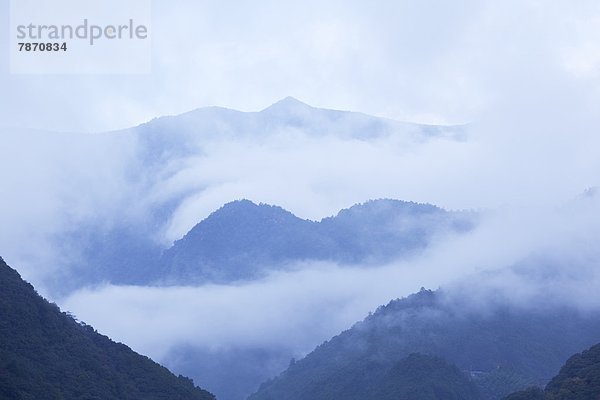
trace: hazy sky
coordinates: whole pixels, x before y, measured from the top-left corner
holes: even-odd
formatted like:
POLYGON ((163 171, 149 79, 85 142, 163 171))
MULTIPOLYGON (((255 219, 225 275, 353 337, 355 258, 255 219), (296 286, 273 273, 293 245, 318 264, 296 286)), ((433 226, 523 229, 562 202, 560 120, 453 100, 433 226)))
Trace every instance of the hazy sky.
MULTIPOLYGON (((202 106, 219 105, 244 110, 259 110, 281 98, 290 95, 316 106, 355 110, 406 120, 436 122, 463 122, 481 119, 484 113, 502 106, 514 111, 512 102, 548 102, 550 94, 553 104, 537 104, 535 111, 543 114, 572 103, 573 98, 593 96, 597 101, 600 58, 599 3, 595 1, 454 1, 302 1, 175 1, 153 1, 152 8, 152 73, 144 75, 9 75, 8 68, 5 29, 0 34, 0 53, 3 61, 0 66, 0 120, 2 125, 43 127, 52 129, 97 131, 130 126, 161 115, 179 113, 202 106)), ((0 20, 3 26, 8 22, 8 1, 2 1, 0 20)))

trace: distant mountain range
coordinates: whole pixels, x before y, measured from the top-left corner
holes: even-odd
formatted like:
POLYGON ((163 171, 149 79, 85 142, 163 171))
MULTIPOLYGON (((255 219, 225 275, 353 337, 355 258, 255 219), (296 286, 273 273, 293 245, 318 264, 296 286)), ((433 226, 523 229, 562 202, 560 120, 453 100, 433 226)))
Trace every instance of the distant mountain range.
POLYGON ((259 277, 267 271, 285 269, 296 263, 311 261, 335 262, 344 265, 378 265, 400 258, 406 258, 423 250, 435 239, 451 233, 461 233, 469 230, 475 222, 474 214, 463 212, 449 212, 431 205, 393 200, 376 200, 357 205, 341 211, 334 217, 325 218, 318 222, 301 219, 279 207, 242 200, 228 203, 201 222, 163 254, 160 260, 156 279, 174 283, 207 282, 226 282, 259 277))
MULTIPOLYGON (((59 254, 43 281, 53 293, 68 293, 83 286, 103 283, 141 285, 192 285, 210 283, 229 284, 263 277, 270 272, 302 268, 305 263, 330 263, 368 268, 416 256, 447 236, 470 232, 478 223, 478 213, 450 211, 431 205, 386 199, 372 200, 340 211, 337 215, 314 221, 300 218, 278 206, 239 200, 220 205, 234 197, 218 189, 233 183, 226 178, 216 179, 250 145, 265 143, 294 143, 297 138, 313 143, 316 138, 346 143, 397 144, 400 152, 436 137, 460 142, 465 136, 464 126, 441 127, 398 122, 357 113, 315 108, 289 97, 259 112, 243 112, 217 107, 202 108, 177 116, 162 117, 129 129, 92 135, 13 132, 20 140, 6 140, 6 153, 19 152, 7 165, 25 176, 4 183, 6 204, 24 206, 17 218, 11 218, 12 207, 0 207, 9 230, 0 239, 21 248, 14 252, 31 262, 30 269, 45 271, 44 256, 59 254), (182 208, 199 199, 217 209, 202 220, 187 218, 171 236, 165 234, 182 208), (219 150, 243 143, 221 163, 219 150), (164 243, 193 225, 198 223, 170 247, 164 243), (42 208, 37 201, 23 201, 34 196, 45 200, 42 208)), ((583 313, 569 306, 514 307, 500 302, 485 307, 454 303, 444 290, 425 291, 391 302, 346 331, 328 341, 258 388, 259 382, 288 365, 289 349, 267 348, 196 348, 190 343, 180 343, 170 353, 185 370, 211 377, 225 400, 237 400, 257 389, 249 400, 394 400, 498 400, 508 395, 508 399, 573 400, 598 399, 598 346, 573 357, 559 370, 569 356, 600 341, 600 312, 583 313)), ((125 346, 114 342, 45 301, 0 258, 0 398, 33 399, 214 399, 213 395, 125 346)), ((553 278, 542 260, 540 279, 553 278)), ((572 261, 549 259, 548 265, 572 261)), ((208 215, 193 209, 189 215, 208 215)), ((585 197, 595 197, 593 189, 585 197)))
POLYGON ((50 399, 155 400, 215 400, 214 396, 207 391, 197 388, 190 379, 181 376, 177 377, 164 368, 146 357, 139 355, 123 344, 113 342, 109 338, 98 333, 90 326, 77 322, 73 317, 61 312, 57 306, 46 301, 36 293, 32 286, 22 280, 17 272, 11 268, 0 257, 0 399, 50 399))
POLYGON ((61 296, 86 285, 107 282, 118 284, 142 284, 156 277, 157 262, 170 241, 175 240, 197 221, 187 219, 171 232, 173 220, 179 211, 206 194, 209 200, 200 202, 207 212, 233 199, 252 195, 238 191, 230 195, 219 191, 231 184, 221 172, 236 165, 235 152, 229 153, 227 149, 248 145, 276 155, 271 147, 284 146, 288 151, 300 137, 316 148, 330 145, 333 152, 347 144, 375 144, 389 139, 402 153, 429 141, 438 139, 462 141, 466 134, 465 126, 439 126, 408 123, 351 112, 317 108, 288 97, 259 112, 244 112, 218 107, 204 107, 180 115, 160 117, 132 128, 95 134, 63 133, 20 130, 3 132, 0 142, 11 153, 20 154, 6 166, 22 172, 19 182, 5 182, 4 211, 34 195, 46 197, 44 205, 5 214, 0 210, 0 220, 16 223, 14 214, 20 214, 19 228, 10 236, 0 236, 0 246, 7 247, 8 260, 24 260, 30 269, 42 272, 51 266, 54 273, 43 276, 31 275, 48 292, 61 296), (86 188, 85 194, 76 191, 74 182, 86 188), (36 168, 31 168, 26 161, 36 159, 36 168), (33 253, 32 247, 50 249, 33 253))
POLYGON ((343 138, 368 140, 393 135, 402 135, 408 140, 424 141, 429 138, 441 136, 459 140, 465 136, 465 125, 446 126, 417 124, 397 121, 356 112, 342 111, 313 107, 292 97, 287 97, 258 112, 245 112, 219 107, 210 107, 200 108, 180 115, 160 117, 130 129, 119 132, 134 134, 144 143, 150 160, 160 161, 195 150, 198 145, 213 139, 251 137, 260 140, 271 135, 279 135, 296 131, 319 137, 333 136, 343 138))
MULTIPOLYGON (((396 365, 412 353, 418 353, 439 357, 453 364, 470 377, 482 399, 489 400, 499 399, 514 391, 533 385, 543 385, 551 379, 570 355, 597 342, 600 337, 600 317, 598 313, 581 313, 568 307, 543 310, 522 309, 499 305, 485 311, 469 310, 446 301, 444 292, 423 291, 403 299, 391 302, 351 328, 319 346, 310 354, 293 364, 279 376, 263 384, 249 400, 314 400, 340 398, 351 400, 381 399, 379 377, 392 373, 396 365)), ((430 399, 445 399, 442 395, 430 399)))
POLYGON ((426 249, 432 242, 450 234, 466 233, 477 224, 477 213, 462 211, 448 211, 432 205, 386 199, 368 201, 340 211, 337 215, 317 221, 302 219, 278 206, 254 203, 248 200, 238 200, 226 204, 195 225, 186 235, 165 250, 131 227, 115 228, 107 232, 100 230, 68 239, 81 243, 78 272, 62 288, 76 287, 103 282, 138 285, 172 285, 228 282, 260 278, 270 271, 295 268, 304 262, 330 262, 345 265, 375 266, 398 259, 406 259, 426 249))

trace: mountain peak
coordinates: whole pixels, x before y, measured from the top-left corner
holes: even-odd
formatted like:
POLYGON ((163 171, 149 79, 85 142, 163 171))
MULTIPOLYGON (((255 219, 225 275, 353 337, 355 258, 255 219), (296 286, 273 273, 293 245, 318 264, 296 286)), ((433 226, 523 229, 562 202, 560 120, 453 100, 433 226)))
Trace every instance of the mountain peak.
POLYGON ((255 203, 248 199, 238 199, 225 204, 220 208, 207 217, 211 218, 235 215, 239 217, 247 217, 247 213, 259 213, 264 216, 267 215, 288 214, 293 216, 292 213, 280 207, 263 203, 255 203))
MULTIPOLYGON (((271 224, 281 224, 300 221, 302 220, 283 208, 263 203, 257 204, 250 200, 246 199, 240 199, 225 204, 220 208, 209 215, 208 217, 197 224, 181 239, 174 243, 181 245, 188 240, 194 240, 200 237, 207 238, 214 236, 221 238, 223 241, 225 237, 237 240, 243 240, 245 235, 252 236, 259 227, 271 226, 271 224)), ((191 246, 196 246, 193 242, 191 246)))
POLYGON ((242 209, 255 208, 259 206, 252 201, 248 199, 242 198, 243 199, 234 200, 224 204, 218 211, 222 209, 242 209))
POLYGON ((293 97, 289 96, 280 100, 263 110, 263 111, 285 111, 292 112, 302 110, 312 109, 313 107, 293 97))

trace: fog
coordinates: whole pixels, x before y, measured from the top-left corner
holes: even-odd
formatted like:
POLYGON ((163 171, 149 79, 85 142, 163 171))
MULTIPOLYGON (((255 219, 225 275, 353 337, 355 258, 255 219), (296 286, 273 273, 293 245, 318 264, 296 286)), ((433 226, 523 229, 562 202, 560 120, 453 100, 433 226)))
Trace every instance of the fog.
MULTIPOLYGON (((556 205, 597 184, 600 162, 597 156, 599 115, 598 4, 594 1, 541 4, 537 2, 455 2, 451 5, 382 2, 375 8, 359 2, 333 2, 320 6, 318 16, 308 6, 268 3, 257 5, 178 1, 176 6, 154 3, 153 73, 148 76, 19 76, 0 69, 1 94, 0 177, 3 184, 0 211, 0 244, 5 259, 20 268, 27 278, 43 288, 47 270, 58 270, 79 252, 62 238, 79 226, 107 228, 120 222, 138 227, 164 248, 224 203, 239 198, 279 205, 304 218, 319 219, 360 201, 385 197, 432 203, 446 208, 461 209, 556 205), (152 168, 140 161, 143 135, 114 134, 61 136, 43 130, 30 135, 24 127, 76 131, 97 131, 129 127, 162 115, 179 113, 203 106, 221 105, 255 112, 290 94, 312 105, 354 110, 404 120, 432 122, 469 122, 463 141, 446 138, 410 141, 403 134, 366 140, 285 129, 267 137, 243 125, 244 139, 216 136, 206 141, 206 131, 194 131, 196 151, 162 160, 152 168)), ((7 19, 7 9, 1 8, 2 18, 7 19)))
MULTIPOLYGON (((505 138, 502 120, 492 127, 479 122, 464 128, 465 138, 439 137, 417 138, 401 130, 385 136, 363 139, 330 135, 313 136, 313 132, 283 127, 266 136, 253 127, 240 129, 244 136, 206 138, 199 131, 183 153, 168 152, 163 160, 144 162, 145 154, 177 144, 178 138, 164 135, 163 143, 149 143, 145 131, 89 135, 18 132, 0 136, 4 195, 0 199, 0 221, 6 228, 0 234, 4 257, 45 293, 44 286, 55 270, 65 271, 67 264, 85 265, 85 259, 79 259, 80 230, 103 232, 119 226, 128 227, 164 249, 212 212, 229 201, 244 198, 281 206, 301 217, 315 220, 335 214, 341 209, 369 199, 390 198, 430 203, 452 209, 494 209, 505 207, 556 207, 596 183, 600 162, 593 151, 596 140, 592 130, 561 131, 564 120, 541 121, 542 133, 517 126, 505 138)), ((591 127, 595 114, 587 119, 591 127)))
POLYGON ((300 354, 347 328, 371 311, 392 299, 405 296, 417 291, 422 286, 435 289, 441 287, 446 291, 471 300, 474 307, 484 307, 484 300, 506 302, 523 307, 557 304, 569 305, 580 308, 600 307, 600 296, 595 289, 600 279, 600 252, 594 242, 600 230, 600 201, 594 197, 584 197, 560 208, 506 209, 488 213, 481 224, 473 232, 440 240, 418 257, 377 267, 343 267, 328 263, 299 264, 294 271, 274 272, 264 279, 227 285, 207 285, 196 287, 166 287, 104 286, 82 289, 61 301, 61 305, 105 333, 132 346, 137 350, 160 359, 173 347, 185 343, 208 349, 217 349, 230 346, 267 347, 289 347, 300 354))
MULTIPOLYGON (((142 76, 43 76, 11 75, 0 65, 0 248, 3 258, 45 295, 112 338, 160 361, 184 346, 210 351, 237 348, 280 348, 285 354, 300 356, 391 299, 410 294, 422 286, 457 293, 456 302, 485 310, 498 301, 528 308, 560 303, 586 309, 598 307, 598 251, 594 242, 600 231, 597 195, 580 193, 599 184, 600 112, 600 7, 597 2, 463 1, 444 4, 383 1, 375 6, 361 2, 298 3, 230 4, 196 2, 154 3, 153 73, 142 76), (367 269, 325 263, 298 265, 295 271, 274 273, 258 281, 194 287, 145 287, 102 284, 60 294, 52 289, 87 266, 82 243, 124 226, 163 250, 224 203, 241 198, 282 206, 301 217, 317 220, 367 199, 388 198, 431 203, 449 209, 479 209, 484 219, 474 232, 437 242, 419 257, 367 269), (272 121, 280 127, 266 132, 263 125, 243 124, 231 127, 218 118, 222 109, 199 109, 204 125, 175 117, 155 131, 137 129, 106 133, 59 133, 55 131, 98 132, 129 127, 163 116, 215 105, 256 112, 290 94, 314 106, 356 111, 406 121, 465 124, 461 137, 416 135, 400 128, 375 138, 346 135, 352 124, 344 125, 337 134, 312 130, 323 122, 309 111, 299 121, 284 112, 272 121)), ((0 36, 0 50, 6 51, 6 36, 0 36)), ((6 7, 0 8, 0 19, 8 20, 6 7)))
POLYGON ((443 236, 422 254, 410 259, 379 266, 350 267, 324 263, 299 264, 291 271, 271 273, 264 279, 227 285, 207 285, 192 287, 144 287, 107 285, 82 289, 59 301, 61 306, 116 340, 122 341, 138 351, 179 370, 183 369, 206 385, 222 390, 215 382, 223 381, 231 366, 220 371, 214 368, 233 356, 237 367, 247 359, 274 364, 260 372, 261 381, 280 372, 291 357, 302 357, 319 344, 346 329, 389 300, 409 295, 422 288, 443 289, 445 299, 464 312, 489 313, 498 305, 534 310, 560 306, 582 311, 599 310, 600 256, 595 240, 600 232, 600 200, 590 192, 558 207, 508 208, 485 212, 479 225, 471 232, 458 236, 443 236), (262 350, 260 357, 252 354, 262 350), (205 365, 202 360, 213 364, 205 365))

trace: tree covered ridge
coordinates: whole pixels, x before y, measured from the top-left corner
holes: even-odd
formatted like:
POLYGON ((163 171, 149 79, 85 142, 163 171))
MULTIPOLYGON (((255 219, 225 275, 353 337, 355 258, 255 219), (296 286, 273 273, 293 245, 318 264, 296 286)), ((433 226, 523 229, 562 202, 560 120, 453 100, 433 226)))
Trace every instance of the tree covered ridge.
POLYGON ((529 386, 544 384, 553 377, 571 354, 596 342, 600 334, 600 319, 598 313, 582 314, 569 307, 546 309, 513 307, 506 305, 490 305, 481 311, 476 307, 469 308, 468 302, 458 302, 447 292, 422 290, 416 294, 392 301, 349 329, 319 346, 304 358, 294 363, 279 376, 262 384, 250 400, 326 400, 334 398, 354 398, 345 394, 345 385, 354 385, 358 380, 377 382, 377 373, 388 371, 397 363, 412 353, 428 354, 442 359, 469 373, 484 400, 499 400, 511 393, 529 386), (324 392, 323 387, 337 387, 341 392, 324 392))
POLYGON ((283 268, 289 264, 306 261, 329 261, 347 265, 357 264, 375 265, 416 254, 426 248, 435 236, 451 232, 466 232, 474 226, 476 217, 474 213, 449 211, 431 205, 387 199, 369 201, 341 210, 337 215, 317 221, 303 219, 280 207, 261 203, 256 204, 248 200, 238 200, 226 204, 195 225, 185 236, 164 252, 159 263, 160 267, 156 277, 160 281, 170 283, 197 281, 228 282, 232 280, 251 279, 262 276, 265 266, 283 268))
POLYGON ((588 349, 569 358, 558 374, 548 383, 544 390, 537 388, 530 388, 526 390, 511 394, 505 400, 600 400, 600 343, 588 349))
POLYGON ((417 353, 413 353, 396 363, 372 389, 370 398, 381 400, 396 400, 400 399, 413 400, 481 400, 481 394, 472 380, 456 366, 448 363, 441 358, 417 353))
POLYGON ((208 392, 196 387, 190 379, 181 376, 177 377, 163 367, 144 356, 137 354, 128 347, 96 332, 91 326, 78 322, 72 317, 41 297, 30 284, 22 280, 19 274, 0 259, 0 398, 15 399, 112 399, 127 400, 131 399, 166 400, 214 400, 214 396, 208 392))

